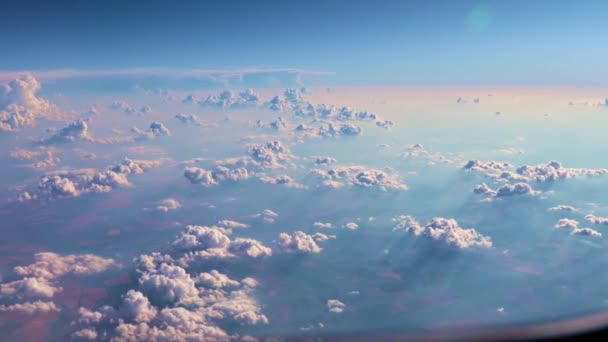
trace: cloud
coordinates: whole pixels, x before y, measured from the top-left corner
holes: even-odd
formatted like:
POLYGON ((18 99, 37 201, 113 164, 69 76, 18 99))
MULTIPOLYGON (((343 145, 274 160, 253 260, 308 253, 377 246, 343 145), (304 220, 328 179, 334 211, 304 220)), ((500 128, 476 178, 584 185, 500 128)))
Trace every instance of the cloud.
POLYGON ((196 284, 211 288, 220 288, 240 286, 239 282, 229 278, 227 275, 221 273, 216 270, 211 270, 213 271, 200 273, 194 280, 196 284))
POLYGON ((246 224, 240 223, 236 221, 228 220, 219 220, 217 224, 218 226, 231 229, 240 229, 249 228, 250 226, 246 224))
POLYGON ((142 274, 139 279, 140 288, 145 295, 153 299, 161 302, 165 304, 183 301, 198 296, 198 291, 195 286, 194 281, 183 267, 174 265, 162 264, 159 268, 153 271, 142 274))
POLYGON ((313 227, 318 228, 328 229, 333 227, 333 225, 331 223, 315 222, 313 223, 313 227))
POLYGON ((547 210, 549 211, 553 211, 553 212, 557 211, 561 211, 574 212, 578 211, 578 209, 572 206, 564 205, 557 205, 559 206, 552 207, 547 210))
POLYGON ((133 160, 126 158, 118 165, 111 167, 104 171, 98 171, 93 169, 65 170, 50 172, 41 177, 36 188, 32 193, 26 192, 20 195, 21 200, 44 199, 52 199, 77 197, 83 194, 101 192, 108 192, 117 187, 126 187, 131 186, 127 176, 130 174, 141 174, 147 169, 159 166, 163 162, 160 160, 133 160))
POLYGON ((37 117, 48 114, 56 108, 47 101, 35 95, 41 87, 37 79, 31 74, 25 74, 23 75, 14 75, 15 79, 0 85, 0 131, 13 131, 18 130, 24 127, 34 126, 37 117))
POLYGON ((265 222, 269 223, 273 223, 275 220, 279 215, 279 214, 271 210, 267 209, 262 212, 262 213, 254 215, 254 217, 262 218, 265 222))
POLYGON ((585 220, 591 223, 597 224, 608 225, 608 217, 604 217, 596 216, 592 214, 589 214, 585 216, 585 220))
POLYGON ((339 313, 343 312, 346 306, 345 304, 338 300, 334 299, 331 299, 327 301, 327 307, 329 311, 335 313, 339 313))
POLYGON ((93 141, 88 131, 88 125, 86 121, 80 119, 70 123, 65 127, 59 130, 56 134, 44 141, 44 143, 48 144, 63 143, 67 143, 77 141, 93 141))
POLYGON ((57 155, 57 149, 41 146, 40 146, 38 150, 27 150, 18 148, 10 152, 10 156, 14 159, 32 161, 32 163, 24 165, 28 167, 35 169, 46 169, 54 167, 61 161, 57 155))
POLYGON ((575 220, 566 218, 562 218, 555 224, 555 228, 557 229, 561 229, 565 228, 570 229, 575 229, 579 226, 578 225, 579 222, 575 220))
POLYGON ((30 314, 44 313, 53 312, 59 312, 60 308, 56 306, 53 302, 38 301, 34 302, 29 302, 21 303, 10 305, 0 305, 0 312, 12 312, 30 314))
POLYGON ((572 234, 577 235, 592 236, 597 237, 601 237, 602 235, 601 233, 597 231, 590 228, 575 228, 577 229, 573 229, 572 234))
POLYGON ((218 166, 212 171, 196 167, 186 167, 184 170, 184 176, 193 184, 198 184, 206 187, 215 186, 225 181, 230 181, 234 182, 249 179, 249 173, 246 169, 241 167, 233 169, 228 168, 224 166, 218 166))
MULTIPOLYGON (((15 299, 32 298, 51 298, 63 290, 58 284, 58 278, 69 275, 80 276, 103 272, 110 268, 119 266, 115 261, 90 254, 68 255, 64 256, 49 252, 34 254, 35 262, 29 265, 14 267, 14 273, 24 278, 0 284, 0 297, 15 299)), ((10 305, 0 305, 0 311, 30 313, 28 314, 59 311, 58 307, 52 302, 34 301, 36 302, 27 302, 10 305)))
POLYGON ((302 189, 306 188, 306 186, 297 182, 290 177, 286 175, 279 175, 274 177, 262 175, 258 177, 262 183, 268 184, 283 185, 289 187, 302 189))
POLYGON ((193 261, 215 259, 232 259, 241 257, 258 258, 272 255, 272 250, 253 239, 240 238, 230 239, 231 230, 225 228, 217 227, 195 226, 189 225, 179 235, 172 245, 178 250, 187 252, 182 258, 181 262, 186 265, 193 261))
POLYGON ((279 236, 278 245, 279 249, 283 252, 289 253, 293 253, 312 254, 321 252, 321 248, 317 244, 313 236, 307 234, 301 231, 296 231, 294 234, 282 233, 279 236))
POLYGON ((49 280, 44 278, 28 277, 10 282, 4 284, 0 284, 0 295, 5 296, 30 297, 35 297, 50 298, 54 296, 56 292, 61 291, 61 288, 55 287, 53 284, 49 283, 49 280))
POLYGON ((351 230, 355 230, 360 226, 357 223, 353 222, 349 222, 344 225, 344 227, 347 229, 351 230))
POLYGON ((168 198, 158 202, 158 206, 156 208, 157 210, 162 212, 166 212, 177 209, 181 207, 181 203, 177 200, 173 198, 168 198))
POLYGON ((438 218, 434 218, 422 227, 412 216, 403 215, 392 220, 398 223, 395 227, 395 230, 403 230, 415 236, 423 235, 428 239, 441 242, 449 246, 461 249, 469 248, 473 247, 486 248, 492 247, 492 243, 491 238, 478 233, 475 229, 471 228, 466 229, 459 226, 456 220, 452 219, 438 218))
POLYGON ((199 105, 205 107, 210 107, 220 109, 227 109, 246 108, 255 107, 261 105, 262 103, 258 95, 251 89, 248 89, 236 95, 230 90, 225 90, 219 94, 209 96, 204 100, 197 101, 199 105))
POLYGON ((581 176, 593 176, 602 175, 608 173, 608 169, 571 168, 564 168, 558 161, 552 161, 546 164, 541 164, 533 166, 524 165, 515 169, 515 172, 511 171, 512 165, 508 163, 493 162, 484 162, 477 160, 469 160, 462 168, 479 172, 490 178, 501 181, 523 181, 527 182, 534 181, 541 183, 551 182, 562 179, 566 179, 581 176))
POLYGON ((193 115, 178 114, 174 116, 177 120, 184 124, 189 124, 199 126, 201 125, 201 121, 198 116, 194 115, 193 115))
POLYGON ((377 169, 369 168, 362 166, 346 166, 344 167, 336 167, 326 171, 318 169, 313 169, 311 173, 321 179, 326 179, 321 185, 328 188, 333 188, 342 187, 347 182, 349 185, 364 188, 376 188, 383 191, 392 190, 407 190, 408 186, 400 182, 397 174, 391 175, 383 171, 377 169))
POLYGON ((376 126, 386 129, 391 129, 395 124, 393 121, 389 120, 385 120, 381 121, 376 121, 376 126))
POLYGON ((515 184, 506 184, 500 187, 496 190, 492 190, 489 186, 484 183, 475 186, 473 192, 477 194, 481 194, 492 197, 508 197, 516 195, 536 195, 540 193, 540 191, 536 191, 527 183, 520 182, 515 184))
POLYGON ((326 164, 330 164, 335 163, 338 161, 334 158, 330 157, 316 157, 315 160, 315 164, 321 165, 326 164))

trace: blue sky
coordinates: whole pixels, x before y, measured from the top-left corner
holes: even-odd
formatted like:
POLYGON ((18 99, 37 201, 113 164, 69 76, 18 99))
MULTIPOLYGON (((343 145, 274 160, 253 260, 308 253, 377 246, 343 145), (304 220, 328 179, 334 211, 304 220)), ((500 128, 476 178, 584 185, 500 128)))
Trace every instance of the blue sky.
POLYGON ((121 69, 140 67, 157 67, 179 69, 237 69, 253 67, 293 68, 336 72, 335 81, 342 84, 365 85, 537 85, 557 86, 606 85, 607 73, 603 67, 608 56, 608 48, 602 42, 608 32, 605 16, 608 4, 601 1, 346 1, 339 0, 303 2, 266 0, 258 2, 242 1, 198 1, 174 3, 167 1, 134 2, 110 1, 67 1, 51 3, 44 1, 24 1, 6 5, 0 16, 0 30, 3 34, 4 47, 0 61, 0 70, 121 69))

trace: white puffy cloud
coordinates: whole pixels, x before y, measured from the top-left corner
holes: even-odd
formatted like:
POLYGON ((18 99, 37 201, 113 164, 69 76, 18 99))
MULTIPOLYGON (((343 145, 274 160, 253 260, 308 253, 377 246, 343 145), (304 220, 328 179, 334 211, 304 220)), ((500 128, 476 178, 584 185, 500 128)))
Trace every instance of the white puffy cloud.
POLYGON ((172 243, 176 249, 187 252, 180 260, 185 264, 198 260, 221 259, 230 259, 240 257, 258 258, 272 255, 272 250, 254 239, 240 238, 230 239, 231 230, 225 228, 217 227, 194 226, 190 225, 183 231, 179 235, 177 239, 172 243))
POLYGON ((376 121, 376 126, 383 128, 388 129, 392 128, 395 124, 393 121, 389 120, 384 120, 382 121, 376 121))
POLYGON ((262 212, 262 213, 254 215, 254 217, 262 218, 265 222, 269 223, 273 223, 275 220, 279 215, 279 214, 271 210, 267 209, 262 212))
POLYGON ((238 286, 241 284, 237 281, 229 278, 227 275, 223 274, 216 270, 211 270, 213 271, 200 273, 197 277, 194 278, 195 284, 211 288, 218 288, 233 287, 238 286))
POLYGON ((579 222, 573 219, 563 218, 562 218, 555 224, 555 228, 560 229, 566 228, 569 229, 575 229, 579 226, 578 225, 579 222))
MULTIPOLYGON (((204 100, 197 101, 199 105, 205 107, 211 107, 221 109, 228 109, 243 108, 254 107, 260 105, 261 101, 258 95, 252 89, 248 89, 236 95, 230 90, 226 90, 217 95, 210 95, 204 100)), ((189 103, 191 98, 187 98, 185 100, 189 103)))
POLYGON ((53 110, 54 106, 47 101, 36 96, 36 94, 40 88, 40 83, 30 73, 19 77, 6 84, 0 85, 0 131, 12 131, 21 129, 21 128, 35 125, 36 118, 47 114, 53 110))
POLYGON ((24 276, 35 277, 47 279, 53 279, 68 274, 83 275, 101 272, 119 265, 112 259, 105 258, 90 254, 65 255, 65 256, 50 252, 42 252, 35 254, 35 263, 25 266, 18 266, 14 268, 15 273, 24 276))
POLYGON ((519 167, 512 171, 512 165, 508 163, 492 162, 484 162, 477 160, 469 160, 462 168, 479 172, 490 178, 502 181, 526 181, 524 182, 536 181, 540 183, 556 181, 555 180, 573 178, 579 176, 593 176, 602 175, 608 173, 608 169, 571 168, 566 168, 556 161, 552 161, 546 164, 542 164, 533 166, 525 165, 519 167))
POLYGON ((391 175, 381 170, 359 166, 347 166, 343 167, 338 167, 327 170, 314 169, 310 172, 314 175, 325 180, 321 186, 332 188, 342 187, 345 182, 352 186, 356 186, 364 188, 377 188, 383 191, 392 190, 407 190, 408 186, 400 182, 397 174, 391 175))
POLYGON ((517 195, 536 195, 541 192, 535 190, 527 183, 520 182, 512 185, 510 184, 505 184, 500 187, 496 190, 491 189, 487 184, 483 183, 475 186, 473 192, 477 194, 481 194, 492 197, 492 196, 499 197, 507 197, 517 195))
POLYGON ((38 301, 33 302, 29 302, 21 303, 10 305, 0 305, 0 312, 12 312, 28 314, 46 313, 53 312, 59 312, 60 308, 56 304, 52 302, 38 301))
POLYGON ((5 296, 30 297, 52 298, 57 292, 61 291, 61 288, 57 287, 49 282, 49 280, 44 278, 27 277, 22 279, 9 282, 4 284, 0 284, 0 295, 5 296))
POLYGON ((190 299, 198 296, 198 291, 195 286, 194 280, 189 275, 184 268, 174 265, 162 264, 159 268, 153 271, 144 273, 140 276, 139 281, 141 291, 149 297, 160 301, 164 303, 172 303, 190 299))
POLYGON ((297 188, 301 189, 306 188, 306 186, 297 182, 290 177, 286 175, 279 175, 274 177, 270 176, 262 175, 260 177, 259 175, 259 180, 263 183, 267 184, 282 185, 293 188, 297 188))
POLYGON ((66 143, 77 141, 91 141, 95 140, 89 135, 88 129, 89 129, 87 121, 80 119, 70 123, 65 127, 61 128, 57 133, 44 141, 45 144, 66 143))
POLYGON ((328 229, 333 227, 333 225, 331 223, 315 222, 313 223, 313 227, 317 228, 321 228, 328 229))
POLYGON ((152 122, 149 127, 150 132, 156 136, 170 136, 171 134, 170 130, 162 123, 160 122, 152 122))
POLYGON ((349 222, 345 224, 344 227, 350 230, 355 230, 360 226, 356 223, 354 222, 349 222))
POLYGON ((184 170, 184 176, 193 184, 199 184, 205 187, 215 186, 224 181, 232 181, 234 182, 249 179, 249 173, 246 168, 241 167, 232 169, 224 166, 218 166, 212 171, 196 167, 186 167, 184 170))
POLYGON ((193 115, 178 114, 174 116, 177 120, 184 124, 189 124, 199 126, 201 125, 201 121, 198 116, 194 115, 193 115))
POLYGON ((297 253, 312 254, 321 252, 321 248, 317 244, 313 236, 307 234, 301 231, 297 231, 291 235, 286 233, 280 233, 278 241, 278 246, 281 251, 289 253, 297 253))
POLYGON ((248 224, 244 224, 236 221, 230 220, 221 220, 216 224, 219 226, 226 228, 234 229, 234 228, 238 229, 249 228, 249 226, 248 224))
MULTIPOLYGON (((64 256, 49 252, 35 254, 35 263, 28 265, 15 267, 14 272, 24 278, 0 284, 0 297, 13 299, 34 298, 51 298, 63 290, 58 284, 58 278, 68 275, 85 275, 102 272, 118 265, 115 261, 90 254, 70 255, 64 256)), ((53 302, 47 301, 17 303, 10 305, 0 305, 0 311, 28 313, 41 313, 59 311, 58 307, 53 302)))
POLYGON ((338 300, 334 299, 331 299, 327 301, 327 307, 329 311, 335 313, 339 313, 343 312, 346 306, 345 304, 338 300))
POLYGON ((157 210, 162 212, 166 212, 177 209, 181 207, 181 203, 177 200, 173 198, 168 198, 159 202, 156 208, 157 210))
POLYGON ((560 211, 573 212, 578 211, 578 209, 572 206, 564 205, 557 205, 559 206, 552 207, 547 210, 555 212, 560 211))
POLYGON ((65 170, 46 173, 39 181, 36 188, 32 193, 26 192, 20 197, 22 200, 41 199, 49 199, 77 197, 83 194, 101 192, 108 192, 117 187, 127 187, 131 185, 128 179, 128 174, 141 174, 147 169, 159 166, 162 162, 161 160, 151 161, 125 159, 119 164, 111 167, 104 171, 98 171, 93 169, 65 170))
POLYGON ((602 235, 601 233, 597 231, 590 228, 575 228, 574 230, 573 228, 572 234, 577 235, 592 236, 597 237, 601 237, 602 235))
POLYGON ((54 167, 61 161, 57 155, 57 149, 50 147, 40 146, 38 150, 27 150, 18 148, 10 152, 10 156, 14 159, 31 161, 32 163, 25 165, 28 167, 35 169, 45 169, 54 167))
POLYGON ((461 249, 475 247, 484 248, 488 248, 492 246, 491 238, 478 233, 475 229, 471 228, 466 229, 459 226, 456 220, 452 219, 438 218, 434 218, 422 227, 412 216, 403 215, 392 220, 398 223, 394 230, 403 230, 415 236, 423 235, 429 239, 442 242, 449 246, 455 247, 461 249))
POLYGON ((335 163, 338 161, 334 158, 325 156, 326 157, 316 157, 315 159, 315 163, 319 165, 326 164, 330 164, 335 163))
POLYGON ((608 225, 608 217, 606 217, 596 216, 592 214, 589 214, 585 216, 585 220, 591 223, 597 224, 608 225))

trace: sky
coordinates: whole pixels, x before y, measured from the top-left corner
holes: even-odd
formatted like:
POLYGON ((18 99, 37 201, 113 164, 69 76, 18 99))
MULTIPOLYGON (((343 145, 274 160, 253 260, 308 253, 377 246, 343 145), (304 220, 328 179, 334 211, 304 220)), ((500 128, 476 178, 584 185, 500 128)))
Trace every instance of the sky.
POLYGON ((608 47, 601 43, 608 27, 604 19, 608 4, 602 1, 383 1, 378 2, 337 0, 304 2, 290 1, 186 1, 178 3, 157 0, 144 3, 116 1, 22 1, 5 4, 0 17, 0 31, 5 32, 3 57, 0 61, 0 70, 6 71, 75 69, 82 70, 109 70, 139 68, 238 70, 246 68, 285 68, 332 72, 336 74, 326 82, 344 85, 505 85, 576 86, 606 86, 607 74, 601 69, 608 55, 608 47))
POLYGON ((331 337, 338 333, 373 341, 374 334, 448 333, 457 326, 473 333, 479 328, 555 321, 608 310, 606 261, 608 241, 607 97, 604 2, 540 1, 201 1, 172 3, 168 1, 21 1, 3 6, 0 15, 0 242, 0 341, 276 341, 275 337, 331 337))

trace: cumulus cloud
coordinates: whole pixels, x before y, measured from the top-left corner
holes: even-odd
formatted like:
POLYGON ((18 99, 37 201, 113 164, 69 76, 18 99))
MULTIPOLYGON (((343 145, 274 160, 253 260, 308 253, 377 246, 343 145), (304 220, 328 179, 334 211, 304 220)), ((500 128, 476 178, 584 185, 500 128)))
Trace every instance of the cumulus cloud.
POLYGON ((334 158, 330 157, 316 157, 315 159, 315 163, 319 165, 336 163, 338 161, 334 158))
POLYGON ((84 120, 79 119, 79 120, 70 123, 65 127, 61 129, 54 135, 44 141, 45 144, 65 143, 77 141, 93 141, 92 137, 89 134, 88 130, 89 128, 87 122, 84 120))
POLYGON ((225 181, 230 181, 234 182, 249 179, 249 173, 246 168, 241 167, 232 169, 224 166, 218 166, 212 171, 196 167, 186 167, 184 170, 184 176, 193 184, 198 184, 206 187, 215 186, 225 181))
POLYGON ((56 149, 51 147, 40 146, 38 150, 27 150, 18 148, 10 152, 10 155, 13 159, 30 161, 31 163, 26 164, 25 166, 35 169, 46 169, 54 167, 60 162, 56 149))
POLYGON ((606 217, 596 216, 592 214, 589 214, 585 216, 585 220, 591 223, 597 224, 608 225, 608 217, 606 217))
POLYGON ((262 212, 262 213, 254 215, 254 217, 261 218, 266 222, 269 223, 273 223, 275 220, 279 215, 279 214, 271 210, 267 209, 262 212))
POLYGON ((354 230, 358 229, 359 225, 357 223, 353 222, 349 222, 344 225, 345 228, 350 230, 354 230))
POLYGON ((157 210, 162 212, 166 212, 177 209, 181 207, 181 203, 177 200, 173 198, 168 198, 159 202, 156 208, 157 210))
POLYGON ((525 165, 519 167, 512 171, 512 165, 508 163, 492 162, 484 162, 477 160, 469 160, 462 168, 482 173, 487 177, 501 181, 524 181, 526 182, 535 181, 540 183, 551 182, 562 179, 573 178, 579 176, 593 176, 602 175, 608 173, 608 169, 571 168, 566 168, 556 161, 552 161, 546 164, 542 164, 533 166, 525 165))
POLYGON ((579 222, 573 219, 563 218, 556 223, 555 228, 560 229, 566 228, 569 229, 575 229, 579 226, 578 225, 579 222))
POLYGON ((578 209, 572 206, 564 205, 557 205, 559 206, 552 207, 547 210, 555 212, 560 211, 573 212, 578 211, 578 209))
POLYGON ((597 237, 601 237, 602 235, 601 233, 597 231, 590 228, 575 228, 577 229, 573 229, 572 234, 576 235, 580 235, 597 237))
POLYGON ((297 182, 290 177, 286 175, 279 175, 274 177, 270 176, 262 175, 264 176, 259 176, 259 180, 263 183, 268 184, 283 185, 289 187, 302 189, 307 187, 306 186, 297 182))
MULTIPOLYGON (((210 107, 220 109, 227 109, 244 108, 255 107, 262 104, 262 102, 257 94, 252 89, 248 89, 235 95, 231 90, 223 90, 220 94, 208 96, 205 100, 198 101, 199 106, 210 107)), ((193 102, 194 98, 187 97, 184 101, 189 102, 193 102)))
MULTIPOLYGON (((174 260, 171 256, 154 253, 136 258, 135 263, 137 268, 139 288, 130 290, 123 296, 122 301, 116 308, 106 305, 93 310, 79 308, 79 316, 73 323, 77 330, 73 337, 92 338, 103 336, 114 341, 131 341, 136 340, 169 341, 195 340, 226 341, 238 339, 240 336, 232 336, 217 325, 222 322, 252 325, 269 323, 268 319, 261 311, 261 307, 251 294, 258 281, 248 277, 238 281, 215 269, 208 272, 194 273, 185 265, 175 264, 184 257, 174 260)), ((227 237, 228 231, 222 228, 210 227, 189 226, 183 236, 174 245, 186 255, 196 248, 216 248, 231 247, 231 243, 227 237), (196 241, 187 242, 188 238, 182 239, 185 235, 195 236, 196 241)), ((247 248, 237 246, 235 249, 246 251, 247 248)))
POLYGON ((188 264, 193 261, 215 259, 230 259, 242 257, 256 258, 268 256, 272 255, 272 250, 262 244, 258 241, 253 239, 240 238, 230 239, 231 230, 226 228, 216 227, 197 226, 189 225, 185 230, 180 233, 178 237, 173 243, 173 247, 178 250, 186 252, 180 261, 184 264, 188 264))
POLYGON ((295 158, 288 148, 279 141, 271 141, 264 144, 251 144, 247 145, 247 156, 218 160, 216 163, 221 166, 227 166, 244 168, 248 168, 251 170, 272 170, 285 168, 288 162, 295 158))
POLYGON ((236 228, 237 229, 249 228, 249 226, 248 224, 244 224, 236 221, 228 220, 221 220, 219 221, 218 221, 217 225, 221 227, 232 229, 236 228))
POLYGON ((10 305, 0 305, 0 312, 11 312, 29 314, 45 313, 54 312, 59 312, 60 308, 52 302, 38 301, 33 302, 29 302, 21 303, 10 305))
POLYGON ((327 301, 327 307, 329 311, 335 313, 339 313, 343 312, 346 306, 345 304, 338 300, 334 299, 331 299, 327 301))
POLYGON ((18 130, 24 127, 34 126, 36 118, 50 113, 55 108, 49 102, 36 96, 36 94, 40 88, 40 84, 36 78, 30 74, 25 74, 5 84, 0 85, 0 131, 13 131, 18 130))
POLYGON ((278 241, 278 246, 280 250, 287 253, 291 253, 312 254, 321 252, 322 249, 318 246, 313 236, 307 234, 301 231, 297 231, 292 234, 284 233, 280 233, 278 241))
POLYGON ((138 109, 136 109, 124 101, 115 101, 111 104, 109 105, 109 109, 122 111, 127 114, 133 114, 144 115, 148 114, 152 112, 152 108, 151 107, 146 105, 142 106, 138 109))
POLYGON ((482 235, 472 228, 463 228, 459 226, 456 220, 452 219, 438 218, 434 218, 422 227, 413 217, 407 215, 403 215, 392 220, 397 223, 394 230, 403 230, 415 236, 422 235, 429 239, 441 242, 449 246, 461 249, 469 248, 473 247, 486 248, 492 247, 492 242, 490 237, 482 235))
POLYGON ((492 190, 487 184, 483 183, 475 186, 473 192, 477 194, 481 194, 492 197, 492 196, 499 197, 507 197, 517 195, 536 195, 541 192, 535 190, 527 183, 520 182, 515 184, 506 184, 500 187, 496 190, 492 190))
POLYGON ((333 225, 331 223, 315 222, 313 223, 313 227, 317 228, 321 228, 328 229, 333 227, 333 225))
MULTIPOLYGON (((15 267, 14 272, 24 278, 0 284, 0 296, 14 300, 26 298, 41 298, 50 299, 63 290, 58 284, 59 278, 68 275, 80 276, 103 272, 112 267, 119 266, 114 260, 103 258, 92 254, 69 255, 64 256, 49 252, 35 254, 35 263, 28 265, 15 267)), ((58 307, 51 301, 36 301, 34 302, 26 302, 9 305, 0 305, 0 311, 28 313, 29 314, 59 311, 58 307)))
POLYGON ((389 120, 384 120, 382 121, 376 121, 376 126, 386 129, 388 129, 392 128, 395 124, 393 121, 389 120))
POLYGON ((192 115, 178 114, 174 116, 177 120, 184 124, 189 124, 197 126, 201 126, 201 121, 198 116, 194 115, 192 115))
POLYGON ((128 174, 141 174, 147 169, 159 166, 163 162, 159 160, 152 161, 140 160, 133 160, 126 158, 119 164, 109 168, 104 171, 99 171, 92 169, 68 170, 64 170, 47 173, 41 177, 36 188, 32 193, 26 192, 20 195, 21 200, 42 199, 51 199, 77 197, 83 194, 101 192, 108 192, 117 187, 127 187, 131 185, 128 179, 128 174))
POLYGON ((233 287, 238 286, 241 284, 237 281, 229 278, 227 275, 223 274, 216 270, 211 270, 213 271, 200 273, 194 280, 197 285, 199 285, 211 288, 218 288, 233 287))
POLYGON ((314 169, 311 171, 313 175, 325 180, 321 185, 328 188, 333 188, 342 187, 346 183, 352 186, 357 186, 363 188, 377 188, 382 191, 393 190, 408 190, 407 186, 401 182, 396 174, 391 175, 381 170, 359 166, 347 166, 343 167, 338 167, 327 170, 314 169))

